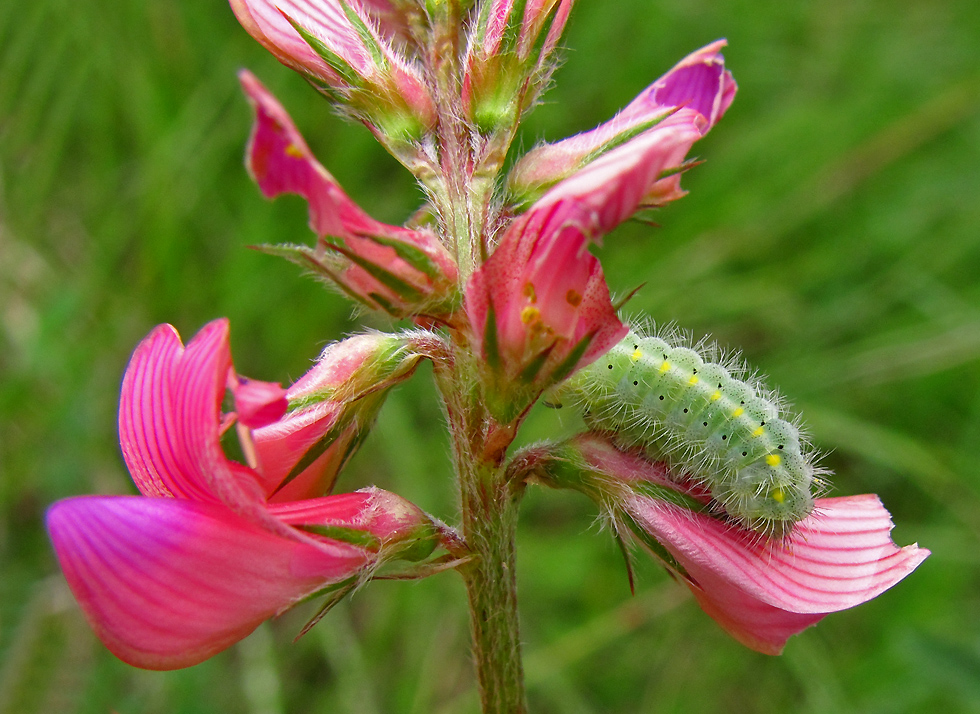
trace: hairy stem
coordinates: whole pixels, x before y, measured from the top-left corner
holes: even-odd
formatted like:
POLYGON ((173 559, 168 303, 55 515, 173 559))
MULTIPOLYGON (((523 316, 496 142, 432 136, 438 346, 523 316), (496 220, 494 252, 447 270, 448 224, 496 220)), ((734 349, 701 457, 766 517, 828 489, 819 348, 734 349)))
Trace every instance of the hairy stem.
POLYGON ((513 428, 496 424, 482 406, 481 400, 465 393, 467 380, 457 371, 440 379, 453 438, 456 467, 460 485, 463 535, 472 560, 460 569, 467 588, 471 617, 472 644, 484 714, 521 714, 527 711, 521 654, 517 605, 515 541, 518 510, 523 488, 521 483, 508 480, 502 457, 513 436, 513 428))

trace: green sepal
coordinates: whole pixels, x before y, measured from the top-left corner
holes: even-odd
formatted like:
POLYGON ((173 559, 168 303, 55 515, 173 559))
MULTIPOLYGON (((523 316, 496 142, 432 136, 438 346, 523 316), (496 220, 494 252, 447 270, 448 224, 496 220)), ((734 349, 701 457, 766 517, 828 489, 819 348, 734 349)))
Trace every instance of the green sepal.
POLYGON ((502 359, 500 354, 495 311, 492 300, 488 300, 488 306, 484 328, 483 343, 483 350, 486 363, 491 369, 495 371, 499 370, 502 364, 502 359))
POLYGON ((286 244, 275 245, 265 244, 267 245, 250 246, 256 250, 271 255, 284 258, 304 268, 310 269, 318 276, 327 280, 338 287, 348 298, 374 311, 380 307, 375 303, 351 289, 334 269, 327 266, 314 248, 302 245, 286 244))
POLYGON ((381 546, 381 540, 373 534, 362 530, 338 526, 308 525, 302 525, 298 527, 304 531, 331 539, 377 552, 381 546))
POLYGON ((595 329, 586 334, 572 349, 562 362, 558 364, 552 374, 550 375, 549 382, 553 384, 561 381, 571 374, 575 367, 582 358, 596 336, 598 329, 595 329))
POLYGON ((380 245, 392 248, 398 257, 423 274, 435 281, 444 276, 443 272, 433 259, 422 249, 404 240, 384 236, 364 234, 360 236, 380 245))
POLYGON ((388 69, 388 61, 376 39, 362 19, 354 10, 346 0, 339 0, 340 5, 345 15, 356 31, 362 43, 371 55, 376 67, 382 70, 388 69))
POLYGON ((629 513, 621 510, 615 515, 630 529, 632 536, 636 539, 671 570, 687 578, 686 570, 681 565, 660 542, 655 539, 640 526, 629 513))
POLYGON ((500 54, 509 54, 514 53, 517 47, 524 24, 527 0, 514 0, 501 40, 500 46, 501 48, 500 54))
POLYGON ((325 242, 326 247, 339 253, 356 265, 360 267, 394 293, 408 302, 420 302, 424 296, 420 290, 387 270, 358 255, 349 249, 337 243, 325 242))
POLYGON ((525 385, 533 383, 547 362, 556 346, 558 342, 553 342, 548 346, 532 358, 522 370, 517 374, 517 381, 525 385))
POLYGON ((354 590, 358 584, 358 578, 355 576, 337 583, 330 585, 303 599, 304 601, 325 595, 328 596, 323 604, 295 637, 294 642, 300 639, 332 609, 343 600, 345 596, 354 590))

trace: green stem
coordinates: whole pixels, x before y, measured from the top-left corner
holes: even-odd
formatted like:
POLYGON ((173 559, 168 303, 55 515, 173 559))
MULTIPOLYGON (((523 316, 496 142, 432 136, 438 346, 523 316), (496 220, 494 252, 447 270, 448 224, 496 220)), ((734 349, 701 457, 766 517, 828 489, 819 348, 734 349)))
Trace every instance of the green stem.
POLYGON ((520 643, 517 601, 515 543, 518 512, 523 485, 508 479, 502 458, 513 436, 513 428, 496 424, 472 393, 467 397, 465 376, 454 370, 439 379, 452 432, 457 473, 460 485, 463 537, 472 560, 460 569, 467 589, 471 616, 472 644, 484 714, 522 714, 527 711, 520 643))

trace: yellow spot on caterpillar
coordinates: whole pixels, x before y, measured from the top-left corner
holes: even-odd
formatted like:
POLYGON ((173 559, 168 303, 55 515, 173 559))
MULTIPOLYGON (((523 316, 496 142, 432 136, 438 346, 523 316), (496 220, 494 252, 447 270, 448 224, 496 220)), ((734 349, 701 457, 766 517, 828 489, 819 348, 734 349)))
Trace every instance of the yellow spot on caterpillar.
POLYGON ((780 465, 781 461, 781 457, 776 454, 770 454, 766 456, 766 461, 768 465, 772 467, 776 467, 780 465))
POLYGON ((662 364, 658 371, 661 373, 665 373, 671 369, 671 366, 669 362, 665 360, 662 364))
POLYGON ((764 433, 764 429, 761 425, 752 432, 751 437, 756 438, 760 436, 764 433))
POLYGON ((292 143, 288 144, 284 151, 288 156, 301 159, 305 158, 303 151, 299 147, 292 143))
POLYGON ((529 325, 540 321, 541 314, 539 309, 532 306, 528 306, 521 310, 520 316, 522 323, 526 325, 529 325))
POLYGON ((631 355, 630 359, 634 362, 638 361, 642 356, 642 352, 638 349, 631 354, 631 355))
POLYGON ((698 379, 697 375, 692 375, 690 379, 688 381, 689 384, 694 385, 698 383, 699 381, 699 377, 698 379))
POLYGON ((744 409, 740 407, 733 412, 732 417, 736 418, 740 416, 744 413, 744 409))
POLYGON ((712 401, 716 401, 720 399, 721 395, 720 391, 715 391, 710 397, 711 402, 712 401))
POLYGON ((785 493, 782 488, 775 488, 771 494, 773 499, 778 503, 783 503, 785 500, 785 493))

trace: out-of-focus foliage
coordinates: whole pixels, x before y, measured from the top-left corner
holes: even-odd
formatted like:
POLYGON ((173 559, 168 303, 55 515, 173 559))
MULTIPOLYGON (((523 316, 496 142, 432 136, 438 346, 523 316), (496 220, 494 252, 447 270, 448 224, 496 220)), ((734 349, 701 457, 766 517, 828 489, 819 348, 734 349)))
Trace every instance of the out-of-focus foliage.
MULTIPOLYGON (((684 178, 691 195, 657 215, 660 228, 634 223, 618 230, 601 250, 610 286, 622 293, 646 283, 627 308, 740 348, 805 414, 814 439, 837 474, 833 494, 878 492, 895 516, 899 544, 917 540, 934 554, 911 578, 869 605, 833 616, 791 642, 781 659, 754 654, 728 638, 656 566, 640 566, 637 596, 630 598, 620 555, 584 499, 534 490, 526 501, 519 545, 521 602, 530 694, 535 712, 980 712, 980 548, 980 7, 974 0, 830 0, 821 3, 579 0, 567 33, 565 64, 520 138, 524 147, 595 126, 688 52, 724 35, 740 92, 726 118, 696 150, 707 161, 684 178)), ((186 671, 149 674, 119 663, 95 641, 63 586, 43 531, 43 510, 52 500, 74 494, 131 492, 114 438, 118 382, 134 344, 158 322, 172 322, 187 336, 212 317, 230 316, 236 363, 250 377, 287 381, 302 373, 323 344, 356 327, 345 300, 247 245, 307 239, 305 207, 298 199, 263 202, 240 163, 250 120, 234 71, 248 65, 278 94, 325 165, 377 218, 398 224, 420 201, 411 180, 362 128, 337 120, 317 94, 249 39, 224 2, 115 3, 108 0, 0 2, 0 713, 73 712, 164 713, 475 712, 464 591, 452 572, 417 583, 372 583, 295 645, 290 642, 310 611, 292 612, 213 660, 186 671)), ((376 482, 452 522, 455 504, 445 441, 428 374, 424 370, 392 396, 372 437, 343 478, 345 489, 376 482)), ((566 415, 541 409, 527 423, 526 440, 573 427, 566 415)))

